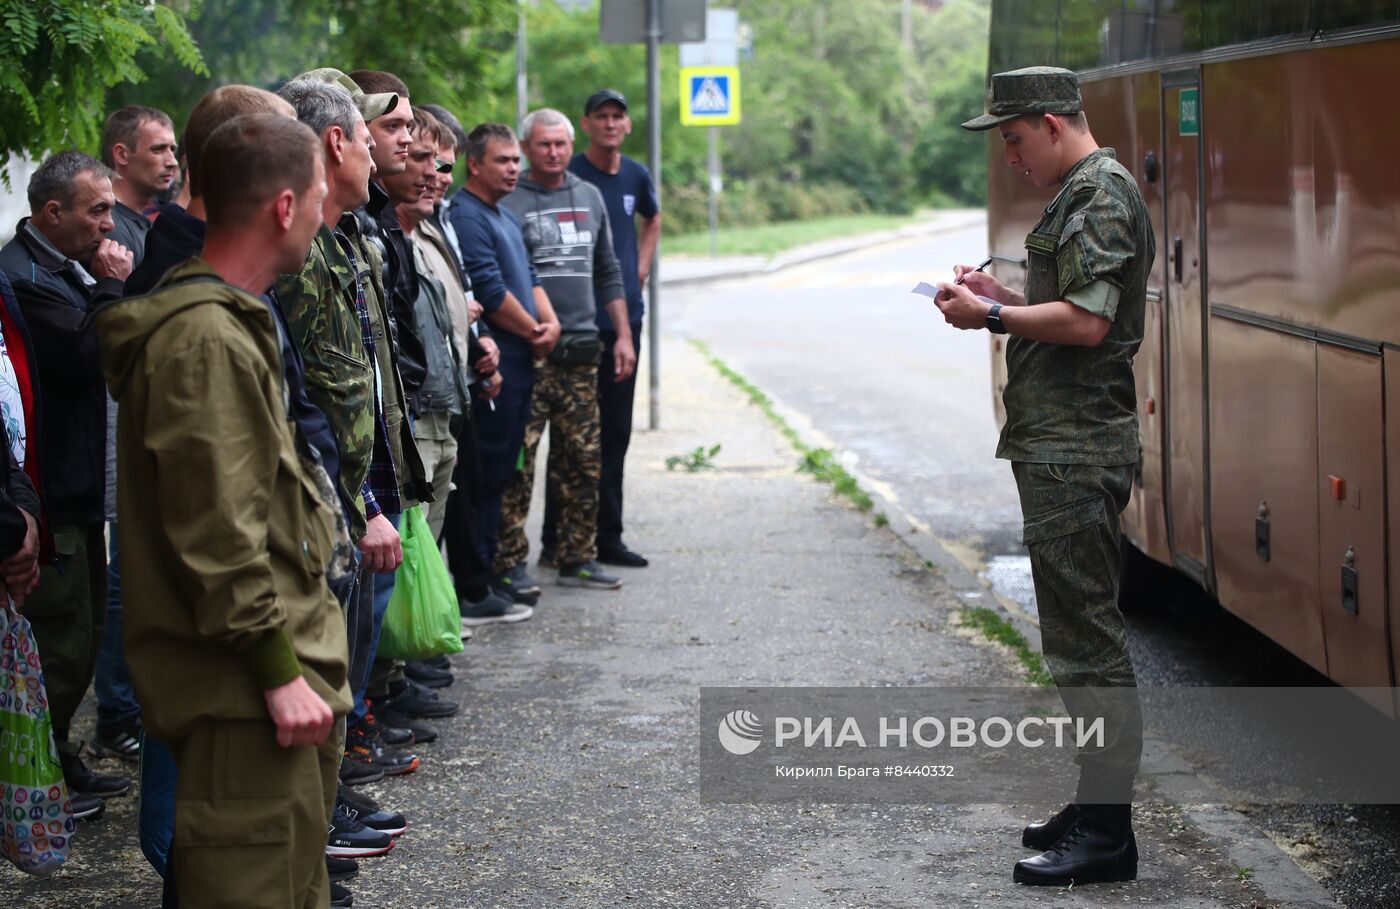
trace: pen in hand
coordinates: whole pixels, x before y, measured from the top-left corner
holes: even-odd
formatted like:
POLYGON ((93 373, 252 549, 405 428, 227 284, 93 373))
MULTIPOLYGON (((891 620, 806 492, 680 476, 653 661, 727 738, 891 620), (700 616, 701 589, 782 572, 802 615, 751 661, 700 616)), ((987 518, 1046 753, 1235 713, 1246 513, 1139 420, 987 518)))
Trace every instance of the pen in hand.
POLYGON ((992 262, 992 258, 988 258, 969 272, 965 272, 961 275, 955 278, 953 285, 959 285, 963 284, 967 276, 972 273, 984 271, 992 262))

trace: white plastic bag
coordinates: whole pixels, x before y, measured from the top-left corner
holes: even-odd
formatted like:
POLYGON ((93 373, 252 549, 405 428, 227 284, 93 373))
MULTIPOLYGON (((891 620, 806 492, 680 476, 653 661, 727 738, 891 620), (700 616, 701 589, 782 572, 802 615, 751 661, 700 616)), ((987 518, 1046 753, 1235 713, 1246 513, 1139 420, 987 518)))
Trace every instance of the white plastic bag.
POLYGON ((68 857, 75 826, 69 796, 56 749, 38 650, 29 623, 6 596, 0 637, 0 854, 25 873, 44 876, 56 873, 68 857))

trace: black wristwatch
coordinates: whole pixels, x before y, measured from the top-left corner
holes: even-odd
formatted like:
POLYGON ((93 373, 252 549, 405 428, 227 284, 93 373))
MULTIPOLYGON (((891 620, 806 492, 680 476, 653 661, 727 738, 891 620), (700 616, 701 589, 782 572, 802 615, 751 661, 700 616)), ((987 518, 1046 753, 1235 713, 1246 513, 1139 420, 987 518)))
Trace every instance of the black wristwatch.
POLYGON ((1002 304, 998 303, 993 303, 986 317, 986 326, 989 332, 996 334, 1006 334, 1006 329, 1000 317, 1000 312, 1002 308, 1002 304))

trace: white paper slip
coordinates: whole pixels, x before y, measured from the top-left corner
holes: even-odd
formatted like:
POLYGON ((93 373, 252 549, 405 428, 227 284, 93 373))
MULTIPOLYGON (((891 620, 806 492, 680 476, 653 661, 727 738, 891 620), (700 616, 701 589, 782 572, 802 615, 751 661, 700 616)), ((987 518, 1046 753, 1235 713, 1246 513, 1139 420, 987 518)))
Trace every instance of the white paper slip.
MULTIPOLYGON (((939 292, 937 287, 924 282, 921 282, 911 290, 911 293, 921 294, 930 298, 936 299, 939 292)), ((975 297, 981 301, 990 304, 997 302, 990 298, 979 294, 975 297)))

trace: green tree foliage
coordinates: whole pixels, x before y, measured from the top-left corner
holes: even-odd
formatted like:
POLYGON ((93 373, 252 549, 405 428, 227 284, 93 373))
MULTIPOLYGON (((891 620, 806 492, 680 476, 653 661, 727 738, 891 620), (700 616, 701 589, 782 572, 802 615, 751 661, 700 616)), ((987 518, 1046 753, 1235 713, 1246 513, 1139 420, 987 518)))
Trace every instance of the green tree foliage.
POLYGON ((190 73, 207 74, 205 64, 186 27, 185 18, 170 5, 139 0, 0 0, 0 169, 17 153, 40 154, 72 145, 95 152, 106 111, 99 102, 108 88, 123 83, 141 83, 147 78, 147 63, 156 58, 167 60, 169 69, 188 77, 190 73))
MULTIPOLYGON (((754 59, 742 61, 744 122, 719 129, 727 190, 721 198, 721 223, 746 224, 867 210, 904 211, 924 201, 978 204, 985 194, 985 145, 956 127, 959 121, 981 112, 984 95, 989 0, 951 0, 914 4, 915 46, 912 53, 901 43, 901 0, 711 0, 717 5, 735 5, 754 34, 754 59)), ((646 154, 645 51, 641 45, 600 45, 597 5, 571 10, 543 0, 529 7, 528 34, 531 107, 552 106, 576 118, 587 95, 602 86, 617 88, 629 98, 635 129, 625 151, 640 159, 646 154)), ((679 125, 678 51, 667 45, 662 53, 663 187, 670 229, 703 227, 706 202, 706 129, 679 125)), ((515 119, 514 58, 506 52, 499 57, 490 83, 497 101, 492 117, 509 123, 515 119)))
POLYGON ((932 200, 974 205, 984 204, 987 178, 987 138, 959 129, 959 124, 985 111, 989 3, 985 0, 948 0, 937 13, 916 20, 915 42, 921 60, 920 117, 910 166, 919 189, 932 200))
POLYGON ((494 88, 486 79, 499 59, 513 55, 515 0, 329 0, 183 0, 189 7, 189 30, 209 66, 203 78, 192 78, 168 57, 150 61, 151 82, 119 87, 106 98, 107 110, 136 101, 165 109, 180 126, 193 104, 208 90, 220 84, 241 83, 273 88, 300 72, 326 65, 348 71, 361 68, 391 71, 406 82, 415 101, 440 103, 472 120, 495 106, 494 88))

